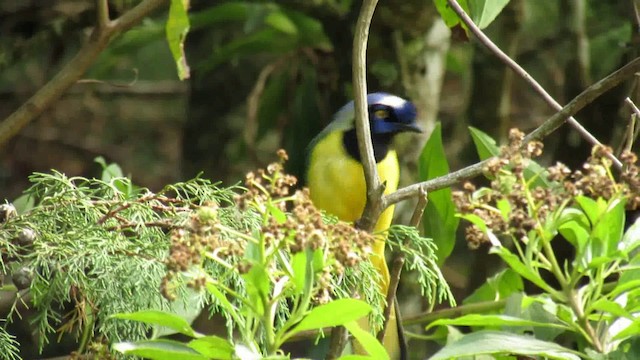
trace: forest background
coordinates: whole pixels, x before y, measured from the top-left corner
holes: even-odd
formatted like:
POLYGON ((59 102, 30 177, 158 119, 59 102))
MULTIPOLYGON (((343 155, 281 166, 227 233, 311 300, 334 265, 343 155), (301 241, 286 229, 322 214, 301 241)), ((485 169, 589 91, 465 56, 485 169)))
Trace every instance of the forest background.
MULTIPOLYGON (((0 164, 0 194, 11 202, 29 186, 28 175, 55 169, 69 175, 97 176, 102 168, 94 160, 98 155, 120 165, 136 184, 157 190, 170 183, 199 175, 230 185, 240 182, 248 171, 261 167, 275 159, 276 150, 283 147, 289 153, 288 171, 302 179, 306 145, 331 119, 333 112, 354 96, 351 80, 353 33, 360 3, 350 0, 274 1, 270 2, 193 2, 189 11, 191 26, 184 48, 190 77, 181 82, 165 34, 166 7, 151 13, 102 50, 83 76, 37 118, 2 141, 4 149, 0 164)), ((368 47, 368 90, 385 91, 410 98, 418 107, 424 134, 400 142, 404 185, 418 180, 417 159, 427 140, 439 121, 449 167, 456 170, 479 160, 468 126, 481 130, 504 144, 510 128, 534 129, 556 111, 460 27, 448 28, 431 1, 392 0, 379 3, 372 24, 368 47)), ((484 32, 563 105, 587 87, 637 57, 640 22, 636 1, 558 0, 511 0, 484 32)), ((50 1, 4 1, 0 2, 0 118, 9 116, 77 54, 98 17, 93 1, 54 0, 50 1)), ((605 93, 574 116, 602 143, 621 148, 632 111, 624 102, 625 97, 637 100, 636 79, 605 93)), ((450 256, 441 268, 456 298, 463 299, 495 272, 495 263, 486 251, 470 251, 460 235, 450 256)), ((544 139, 545 151, 540 163, 547 165, 560 161, 572 168, 579 168, 589 156, 591 146, 567 125, 544 139)), ((409 313, 423 310, 410 281, 401 285, 399 297, 409 313)), ((131 10, 138 1, 121 0, 108 2, 112 19, 131 10)), ((412 204, 398 206, 398 221, 406 223, 414 208, 412 204)))

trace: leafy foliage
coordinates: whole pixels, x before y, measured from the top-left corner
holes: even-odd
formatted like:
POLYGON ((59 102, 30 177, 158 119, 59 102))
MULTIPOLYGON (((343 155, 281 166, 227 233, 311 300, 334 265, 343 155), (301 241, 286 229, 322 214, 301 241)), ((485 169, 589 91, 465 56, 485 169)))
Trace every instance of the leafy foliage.
MULTIPOLYGON (((453 341, 435 355, 435 359, 481 354, 503 355, 508 354, 534 355, 552 358, 573 359, 580 357, 602 357, 635 356, 630 344, 638 333, 633 314, 640 306, 637 296, 640 286, 637 280, 631 281, 627 271, 635 268, 640 242, 635 225, 624 232, 625 208, 633 210, 640 206, 637 158, 633 153, 623 154, 624 167, 618 180, 614 177, 611 163, 603 147, 596 147, 583 170, 572 172, 561 163, 532 175, 525 170, 537 168, 530 158, 541 154, 541 143, 522 144, 523 133, 512 129, 509 145, 501 148, 499 156, 491 160, 485 171, 492 180, 491 186, 478 189, 467 183, 464 190, 454 195, 462 217, 471 223, 466 232, 467 239, 473 248, 485 243, 510 267, 510 279, 516 274, 537 286, 544 294, 534 296, 520 292, 521 286, 508 286, 504 272, 493 280, 493 297, 508 299, 505 314, 474 314, 452 319, 443 319, 433 322, 430 327, 440 325, 473 326, 492 330, 477 331, 453 341), (566 240, 574 248, 575 258, 562 260, 557 258, 552 244, 566 240), (564 348, 555 343, 561 334, 579 346, 576 350, 564 348), (516 335, 532 330, 535 337, 516 335), (508 327, 509 332, 492 331, 508 327), (544 177, 545 182, 535 180, 544 177)), ((481 133, 476 132, 477 144, 490 144, 481 133)), ((479 291, 473 295, 476 300, 482 299, 479 291)), ((492 293, 488 287, 483 292, 492 293)), ((480 152, 487 148, 479 146, 480 152)))

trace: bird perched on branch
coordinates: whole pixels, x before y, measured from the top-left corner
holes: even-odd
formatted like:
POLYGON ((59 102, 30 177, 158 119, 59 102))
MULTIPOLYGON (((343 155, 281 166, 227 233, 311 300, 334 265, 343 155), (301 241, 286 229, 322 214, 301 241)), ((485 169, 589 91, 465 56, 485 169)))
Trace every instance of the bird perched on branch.
MULTIPOLYGON (((307 182, 312 200, 317 207, 326 211, 344 221, 353 222, 361 218, 366 202, 366 186, 355 127, 354 104, 352 100, 334 115, 333 121, 309 144, 308 155, 307 182)), ((377 169, 381 182, 385 184, 385 194, 393 192, 397 189, 399 178, 399 166, 396 152, 393 147, 392 140, 396 134, 404 132, 422 132, 416 123, 416 108, 412 103, 397 96, 385 93, 372 93, 367 96, 371 135, 377 169)), ((401 334, 399 334, 394 311, 392 311, 383 343, 392 359, 402 359, 406 356, 401 334)), ((389 285, 389 272, 384 258, 385 237, 380 237, 373 246, 371 260, 376 269, 381 274, 380 291, 386 297, 389 285)), ((382 213, 375 226, 374 232, 387 230, 391 223, 394 209, 392 205, 382 213)))

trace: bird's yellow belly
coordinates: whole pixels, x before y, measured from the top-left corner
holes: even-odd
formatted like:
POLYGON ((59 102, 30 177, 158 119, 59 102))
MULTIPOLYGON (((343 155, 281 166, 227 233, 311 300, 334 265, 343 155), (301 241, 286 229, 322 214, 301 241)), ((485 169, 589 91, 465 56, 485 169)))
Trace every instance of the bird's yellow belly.
MULTIPOLYGON (((362 165, 347 154, 343 147, 341 132, 333 132, 318 142, 310 155, 309 167, 307 175, 311 198, 315 205, 342 220, 350 222, 355 221, 361 217, 366 201, 366 185, 362 165)), ((386 184, 385 193, 390 193, 397 189, 399 177, 399 170, 396 152, 391 150, 384 159, 377 164, 378 172, 382 182, 386 184)), ((375 230, 383 230, 389 227, 393 214, 393 208, 389 208, 383 213, 376 226, 375 230)))

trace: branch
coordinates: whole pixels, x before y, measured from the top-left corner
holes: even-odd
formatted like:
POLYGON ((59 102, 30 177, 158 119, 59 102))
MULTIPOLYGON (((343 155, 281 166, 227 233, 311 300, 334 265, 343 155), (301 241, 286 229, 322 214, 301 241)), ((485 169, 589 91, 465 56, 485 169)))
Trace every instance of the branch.
MULTIPOLYGON (((397 303, 397 299, 396 295, 401 276, 402 269, 405 262, 405 256, 400 252, 394 253, 393 265, 390 272, 390 280, 386 300, 386 306, 383 313, 384 317, 383 328, 377 333, 377 339, 381 342, 383 341, 388 325, 392 307, 397 303)), ((423 216, 428 200, 427 195, 427 191, 421 188, 416 206, 409 225, 417 228, 423 216)), ((400 319, 401 315, 397 306, 396 309, 396 319, 400 319)), ((399 334, 403 329, 398 329, 399 334)), ((402 322, 398 322, 400 326, 402 322)))
MULTIPOLYGON (((352 71, 354 91, 354 100, 355 122, 359 152, 366 182, 367 196, 366 205, 361 218, 357 223, 358 228, 371 232, 382 210, 382 200, 384 189, 384 185, 380 183, 374 156, 369 123, 367 99, 366 62, 366 51, 370 25, 378 0, 363 0, 356 25, 353 43, 352 71)), ((325 359, 335 359, 339 357, 346 345, 347 339, 346 329, 342 327, 337 327, 332 334, 330 349, 325 359)))
POLYGON ((169 1, 167 0, 145 0, 113 21, 108 21, 108 8, 105 8, 107 2, 97 1, 98 20, 88 40, 81 48, 72 60, 67 63, 54 77, 13 113, 0 123, 0 146, 5 144, 22 129, 60 98, 64 92, 77 82, 87 70, 96 60, 100 54, 114 37, 135 25, 157 8, 169 1))
MULTIPOLYGON (((507 55, 497 46, 474 24, 472 20, 465 12, 456 0, 447 0, 448 3, 461 19, 468 27, 471 32, 478 38, 478 40, 503 62, 528 83, 551 107, 557 111, 562 111, 562 106, 552 97, 547 93, 545 89, 520 66, 507 55)), ((583 138, 593 145, 600 145, 602 144, 571 115, 566 120, 583 138)), ((608 157, 612 160, 614 164, 618 169, 622 169, 622 163, 612 154, 608 152, 608 157)))
POLYGON ((483 302, 461 305, 454 308, 448 308, 420 314, 404 319, 403 324, 404 326, 420 324, 421 325, 426 325, 436 320, 445 318, 450 319, 456 318, 463 315, 481 313, 499 310, 505 307, 506 303, 506 300, 502 299, 500 300, 483 302))
MULTIPOLYGON (((633 76, 635 72, 640 71, 640 57, 633 60, 626 65, 589 87, 571 101, 560 111, 549 118, 542 124, 524 138, 523 145, 533 140, 541 140, 561 126, 564 122, 566 118, 576 113, 604 93, 613 88, 629 77, 633 76)), ((383 198, 383 208, 418 195, 422 186, 427 191, 433 191, 453 185, 457 183, 480 175, 484 166, 491 159, 487 159, 441 177, 408 186, 388 195, 383 198)))
POLYGON ((362 217, 358 222, 359 227, 368 231, 372 230, 379 215, 382 211, 381 204, 382 195, 384 191, 384 185, 380 183, 375 162, 369 124, 367 100, 366 59, 366 51, 370 25, 378 0, 364 0, 361 9, 356 26, 353 45, 353 74, 355 119, 359 151, 364 171, 367 191, 367 197, 366 206, 362 217))

